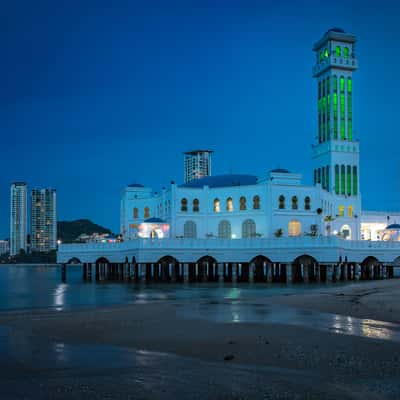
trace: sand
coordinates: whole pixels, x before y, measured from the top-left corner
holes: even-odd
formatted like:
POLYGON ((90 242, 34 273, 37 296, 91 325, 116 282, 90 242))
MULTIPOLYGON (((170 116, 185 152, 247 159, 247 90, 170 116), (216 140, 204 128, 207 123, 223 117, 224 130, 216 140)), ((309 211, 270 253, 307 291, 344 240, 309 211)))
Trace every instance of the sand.
POLYGON ((395 399, 400 397, 400 280, 366 282, 312 291, 300 294, 231 301, 174 301, 58 312, 47 310, 9 312, 1 313, 0 349, 6 350, 0 361, 0 398, 117 398, 152 399, 186 398, 235 399, 255 398, 266 399, 395 399), (365 330, 365 335, 343 334, 333 326, 324 330, 318 328, 319 318, 335 321, 334 317, 331 313, 356 318, 351 321, 365 330), (304 310, 304 317, 313 323, 292 325, 290 321, 268 322, 269 311, 285 309, 304 310), (391 322, 383 327, 393 334, 380 339, 367 337, 370 326, 357 318, 391 322), (228 322, 216 322, 215 316, 226 318, 232 310, 239 314, 228 322), (263 322, 251 322, 251 317, 265 314, 263 322), (232 322, 241 316, 250 318, 250 322, 232 322))

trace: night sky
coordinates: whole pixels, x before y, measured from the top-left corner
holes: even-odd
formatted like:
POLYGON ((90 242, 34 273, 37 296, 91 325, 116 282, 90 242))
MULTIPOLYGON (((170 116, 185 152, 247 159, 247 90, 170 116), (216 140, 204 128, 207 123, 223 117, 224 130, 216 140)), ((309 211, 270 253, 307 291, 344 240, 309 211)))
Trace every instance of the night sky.
POLYGON ((119 228, 119 204, 121 191, 126 184, 137 182, 150 186, 156 191, 173 180, 179 183, 183 180, 183 151, 199 148, 214 149, 213 174, 248 173, 261 175, 273 168, 279 167, 303 173, 304 183, 311 184, 311 147, 317 132, 316 85, 310 74, 315 59, 311 47, 330 27, 338 26, 358 36, 357 52, 360 66, 354 77, 354 133, 361 141, 361 188, 364 210, 400 210, 399 112, 400 108, 400 54, 398 42, 400 33, 400 6, 386 1, 241 1, 106 1, 16 1, 2 2, 0 26, 0 127, 1 131, 0 184, 0 238, 9 236, 9 185, 16 180, 26 181, 30 188, 51 186, 58 190, 58 220, 88 218, 117 232, 119 228))

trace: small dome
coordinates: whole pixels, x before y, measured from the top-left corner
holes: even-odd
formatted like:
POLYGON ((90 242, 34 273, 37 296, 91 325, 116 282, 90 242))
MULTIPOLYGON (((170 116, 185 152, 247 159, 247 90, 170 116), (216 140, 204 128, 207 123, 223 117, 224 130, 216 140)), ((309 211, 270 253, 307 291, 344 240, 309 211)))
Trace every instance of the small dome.
POLYGON ((150 218, 149 218, 144 221, 146 223, 166 223, 166 221, 162 219, 154 217, 150 218))
POLYGON ((337 27, 334 27, 328 30, 328 32, 344 33, 346 32, 341 28, 337 27))
POLYGON ((135 188, 144 188, 144 185, 143 185, 136 183, 131 183, 133 184, 129 184, 128 187, 135 188))
POLYGON ((269 172, 274 173, 286 173, 286 174, 290 173, 290 171, 286 169, 278 168, 276 169, 274 169, 269 172))
POLYGON ((400 224, 390 224, 392 225, 388 225, 386 228, 386 230, 400 230, 400 224))

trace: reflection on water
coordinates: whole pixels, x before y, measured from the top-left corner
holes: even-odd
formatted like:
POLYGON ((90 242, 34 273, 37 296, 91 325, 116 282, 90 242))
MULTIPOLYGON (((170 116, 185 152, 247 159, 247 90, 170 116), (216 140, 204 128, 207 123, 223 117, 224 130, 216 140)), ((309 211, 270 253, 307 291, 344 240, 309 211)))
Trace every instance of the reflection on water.
POLYGON ((238 301, 228 302, 215 303, 211 306, 208 304, 187 304, 177 312, 187 318, 198 318, 225 323, 272 323, 298 326, 341 334, 352 335, 363 337, 388 340, 400 342, 400 324, 393 323, 368 319, 363 319, 346 316, 292 308, 282 306, 263 304, 251 304, 238 301))
POLYGON ((316 290, 327 285, 303 285, 297 286, 273 284, 220 284, 216 283, 186 284, 138 284, 131 282, 105 282, 99 283, 82 281, 82 267, 72 265, 68 267, 66 284, 61 283, 60 268, 56 266, 34 266, 12 265, 8 266, 0 265, 0 311, 5 310, 41 308, 51 308, 55 310, 62 310, 85 306, 101 306, 158 301, 207 299, 211 301, 225 299, 232 300, 285 294, 316 290))

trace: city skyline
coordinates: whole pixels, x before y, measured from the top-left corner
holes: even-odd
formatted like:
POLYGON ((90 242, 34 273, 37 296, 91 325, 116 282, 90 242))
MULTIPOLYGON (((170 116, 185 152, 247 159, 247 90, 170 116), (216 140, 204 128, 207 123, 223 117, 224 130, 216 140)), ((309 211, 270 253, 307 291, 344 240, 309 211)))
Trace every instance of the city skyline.
POLYGON ((354 80, 354 129, 356 137, 362 138, 361 181, 363 208, 371 210, 397 210, 399 202, 400 168, 396 159, 396 148, 400 143, 395 130, 398 83, 395 78, 400 65, 396 41, 398 7, 393 5, 391 11, 380 12, 382 6, 363 1, 363 15, 358 13, 360 2, 347 3, 339 2, 337 14, 326 13, 330 7, 316 7, 317 13, 308 15, 296 5, 285 11, 278 5, 263 6, 260 2, 246 2, 250 7, 237 2, 233 6, 203 7, 193 16, 181 5, 153 12, 145 8, 112 8, 106 17, 96 8, 71 7, 58 29, 59 11, 47 6, 44 16, 37 10, 25 10, 30 17, 10 8, 9 46, 2 76, 10 75, 1 98, 1 116, 7 133, 6 144, 12 150, 0 161, 4 172, 0 191, 0 236, 8 237, 9 185, 17 179, 33 183, 31 187, 58 187, 59 221, 86 217, 117 232, 120 194, 124 186, 135 181, 158 190, 170 180, 182 183, 182 152, 195 148, 211 148, 214 152, 213 173, 238 172, 260 174, 277 166, 304 174, 304 183, 312 184, 311 146, 310 133, 317 135, 316 91, 311 83, 312 53, 310 46, 316 36, 335 25, 357 33, 361 68, 354 80), (32 27, 32 42, 23 35, 34 20, 45 22, 45 28, 32 27), (24 161, 8 167, 15 157, 21 157, 24 161), (44 160, 39 164, 32 163, 38 154, 44 160), (63 39, 64 50, 58 49, 57 40, 63 39), (386 30, 373 30, 371 26, 385 26, 386 30), (299 148, 309 148, 309 152, 298 152, 299 148), (47 35, 49 28, 54 34, 52 39, 47 35), (140 26, 135 16, 137 11, 140 15, 140 26))

